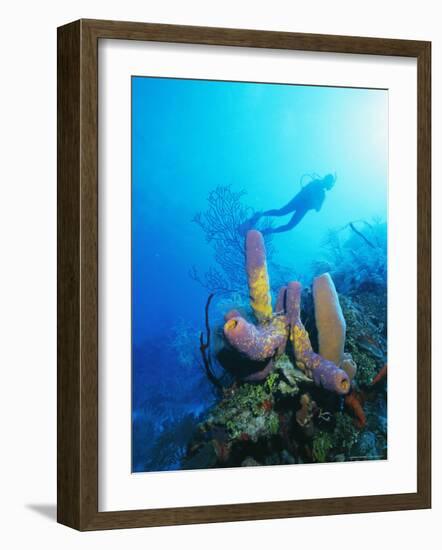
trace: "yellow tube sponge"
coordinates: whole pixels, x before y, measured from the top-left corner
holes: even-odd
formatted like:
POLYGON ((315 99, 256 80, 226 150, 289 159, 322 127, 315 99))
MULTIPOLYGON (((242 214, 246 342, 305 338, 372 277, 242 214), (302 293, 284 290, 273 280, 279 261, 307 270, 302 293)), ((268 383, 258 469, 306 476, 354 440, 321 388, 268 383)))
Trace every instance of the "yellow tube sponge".
POLYGON ((315 278, 313 282, 313 294, 315 309, 315 316, 318 333, 319 353, 321 356, 339 366, 344 358, 344 348, 346 333, 346 325, 335 287, 332 279, 329 273, 324 274, 315 278))
POLYGON ((264 240, 262 235, 259 231, 253 230, 247 231, 246 242, 246 265, 251 307, 256 317, 259 322, 270 320, 272 316, 272 308, 269 279, 267 269, 266 254, 264 240))

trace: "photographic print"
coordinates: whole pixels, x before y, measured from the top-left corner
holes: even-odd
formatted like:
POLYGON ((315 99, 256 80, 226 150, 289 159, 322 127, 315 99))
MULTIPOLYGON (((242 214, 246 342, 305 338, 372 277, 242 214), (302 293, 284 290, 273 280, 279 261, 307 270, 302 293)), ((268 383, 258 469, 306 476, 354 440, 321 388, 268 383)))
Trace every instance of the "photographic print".
POLYGON ((132 76, 131 88, 132 110, 132 472, 151 472, 192 469, 272 466, 299 467, 306 464, 387 459, 387 259, 388 125, 388 90, 374 89, 132 76))

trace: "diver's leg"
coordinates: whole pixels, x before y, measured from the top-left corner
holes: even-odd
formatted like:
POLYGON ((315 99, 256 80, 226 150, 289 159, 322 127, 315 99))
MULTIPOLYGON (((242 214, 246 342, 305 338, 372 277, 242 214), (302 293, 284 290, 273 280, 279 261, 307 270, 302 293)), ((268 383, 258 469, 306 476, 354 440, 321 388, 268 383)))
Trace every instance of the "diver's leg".
POLYGON ((271 216, 283 216, 295 210, 296 206, 296 197, 280 209, 274 209, 266 211, 259 211, 254 213, 251 218, 242 223, 238 228, 238 230, 241 234, 245 234, 249 230, 253 228, 256 224, 262 217, 271 216))
POLYGON ((284 206, 279 209, 273 209, 266 211, 260 213, 260 216, 282 216, 286 215, 291 212, 294 211, 297 205, 297 197, 295 197, 284 206))
POLYGON ((263 234, 269 234, 285 232, 290 230, 297 226, 303 218, 307 212, 307 210, 297 210, 287 224, 277 227, 273 228, 271 227, 267 228, 262 231, 263 234))
MULTIPOLYGON (((253 228, 256 224, 262 217, 273 216, 283 216, 288 214, 294 211, 298 206, 298 194, 290 201, 286 205, 279 209, 272 209, 267 211, 259 212, 259 211, 254 213, 251 218, 247 220, 238 227, 238 231, 242 234, 244 234, 249 230, 253 228)), ((263 230, 262 232, 267 234, 275 231, 263 230)), ((293 219, 288 224, 292 223, 293 219)))
POLYGON ((239 225, 237 229, 240 234, 245 235, 247 231, 248 231, 254 228, 256 223, 260 218, 262 214, 260 212, 256 212, 248 219, 239 225))

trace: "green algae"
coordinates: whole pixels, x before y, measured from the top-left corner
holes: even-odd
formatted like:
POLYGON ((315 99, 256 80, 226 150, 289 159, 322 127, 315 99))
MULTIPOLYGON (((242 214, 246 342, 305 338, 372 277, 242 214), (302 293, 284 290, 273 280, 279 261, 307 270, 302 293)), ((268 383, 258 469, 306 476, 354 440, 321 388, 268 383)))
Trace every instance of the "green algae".
POLYGON ((328 453, 333 446, 333 440, 331 435, 328 432, 322 431, 317 433, 313 440, 312 449, 312 456, 314 461, 320 463, 326 462, 328 453))

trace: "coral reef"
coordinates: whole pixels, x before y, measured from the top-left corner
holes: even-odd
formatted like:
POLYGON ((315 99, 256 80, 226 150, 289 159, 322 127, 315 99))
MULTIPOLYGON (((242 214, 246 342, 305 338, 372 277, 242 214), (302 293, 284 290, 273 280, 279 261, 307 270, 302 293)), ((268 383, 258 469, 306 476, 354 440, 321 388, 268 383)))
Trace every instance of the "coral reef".
POLYGON ((340 300, 347 326, 346 348, 358 366, 354 379, 356 386, 362 388, 370 385, 380 369, 385 365, 387 357, 385 331, 387 322, 385 305, 388 300, 384 289, 376 292, 370 291, 359 292, 350 296, 341 296, 340 300))
MULTIPOLYGON (((383 459, 387 458, 386 357, 386 295, 384 287, 358 284, 357 291, 338 295, 330 274, 322 274, 313 279, 312 290, 304 289, 298 281, 287 282, 280 288, 273 308, 264 241, 258 230, 247 233, 244 262, 249 292, 249 304, 229 302, 225 311, 223 330, 215 329, 220 335, 220 348, 217 357, 222 366, 234 374, 236 381, 223 392, 223 396, 200 423, 181 463, 182 468, 201 468, 312 463, 383 459)), ((351 231, 363 246, 371 248, 357 232, 351 231)))
POLYGON ((339 411, 335 416, 335 426, 332 437, 333 443, 333 447, 337 452, 338 454, 343 453, 351 459, 353 459, 352 451, 354 446, 356 445, 359 439, 360 433, 349 416, 339 411))
MULTIPOLYGON (((274 371, 260 384, 245 383, 233 387, 200 425, 196 438, 189 447, 188 457, 183 464, 185 468, 192 468, 202 460, 215 455, 216 459, 212 466, 229 466, 246 461, 246 465, 264 464, 270 448, 285 450, 284 456, 278 458, 278 462, 290 463, 295 460, 284 442, 284 430, 291 430, 293 411, 290 406, 288 412, 282 409, 284 402, 296 400, 299 393, 298 380, 304 382, 304 376, 293 367, 287 357, 283 356, 275 362, 274 371), (207 450, 211 448, 215 449, 213 453, 207 450)), ((205 462, 205 467, 211 466, 205 462)))
MULTIPOLYGON (((387 224, 378 219, 374 219, 369 222, 365 220, 356 220, 346 224, 342 227, 329 231, 323 242, 324 258, 318 258, 313 267, 315 273, 320 273, 326 271, 330 272, 339 292, 348 294, 356 290, 386 289, 387 271, 387 224)), ((381 302, 385 309, 386 304, 381 302)))

